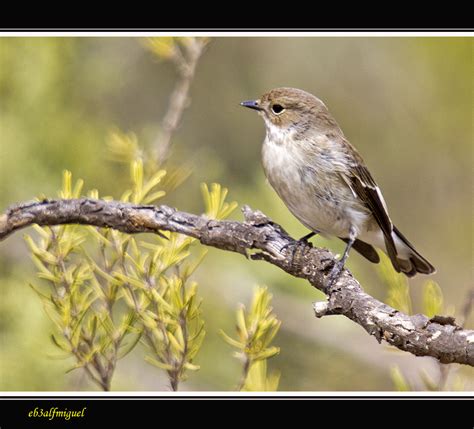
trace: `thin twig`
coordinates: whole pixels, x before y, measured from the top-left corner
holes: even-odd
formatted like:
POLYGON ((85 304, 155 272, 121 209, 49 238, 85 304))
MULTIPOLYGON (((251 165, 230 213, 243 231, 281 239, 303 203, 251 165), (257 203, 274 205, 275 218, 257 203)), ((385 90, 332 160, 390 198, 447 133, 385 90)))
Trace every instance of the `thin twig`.
POLYGON ((177 46, 172 57, 179 75, 169 101, 168 108, 163 118, 159 135, 156 140, 154 145, 156 154, 155 157, 159 163, 163 163, 169 155, 171 144, 172 135, 176 131, 180 124, 184 111, 189 106, 189 95, 191 86, 195 73, 197 65, 207 43, 206 39, 190 37, 186 39, 182 53, 177 46))
POLYGON ((238 391, 242 391, 242 390, 245 386, 249 372, 250 368, 251 361, 248 355, 245 355, 245 358, 242 370, 241 380, 240 380, 239 384, 236 389, 238 391))
POLYGON ((462 313, 461 315, 462 319, 461 326, 464 327, 471 313, 474 309, 474 289, 472 289, 468 291, 463 307, 462 313))

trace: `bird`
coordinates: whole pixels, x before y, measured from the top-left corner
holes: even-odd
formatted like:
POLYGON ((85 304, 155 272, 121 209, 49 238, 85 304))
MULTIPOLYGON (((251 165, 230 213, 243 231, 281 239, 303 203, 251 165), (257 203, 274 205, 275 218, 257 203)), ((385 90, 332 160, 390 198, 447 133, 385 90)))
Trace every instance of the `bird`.
POLYGON ((324 103, 317 97, 301 89, 284 87, 274 89, 264 94, 259 99, 240 102, 241 106, 257 111, 264 121, 266 132, 262 147, 262 163, 267 180, 290 211, 310 232, 298 241, 307 244, 307 240, 317 234, 338 237, 346 243, 345 252, 329 273, 328 287, 340 276, 352 248, 371 262, 378 263, 381 259, 374 247, 382 249, 388 256, 395 270, 411 278, 418 273, 431 274, 436 272, 434 266, 422 256, 393 223, 380 189, 356 148, 350 143, 324 103))

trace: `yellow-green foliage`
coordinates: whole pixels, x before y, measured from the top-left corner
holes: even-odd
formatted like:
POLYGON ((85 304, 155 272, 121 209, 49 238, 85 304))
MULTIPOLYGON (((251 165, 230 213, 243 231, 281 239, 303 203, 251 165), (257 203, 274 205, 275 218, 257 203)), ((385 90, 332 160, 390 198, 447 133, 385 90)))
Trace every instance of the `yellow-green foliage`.
POLYGON ((387 304, 402 312, 408 314, 412 314, 412 305, 409 286, 407 279, 403 274, 395 272, 389 258, 383 253, 379 251, 380 259, 380 263, 378 267, 378 272, 380 277, 388 287, 388 295, 386 300, 387 304))
POLYGON ((144 39, 144 43, 145 47, 149 49, 157 57, 163 59, 169 59, 176 55, 176 49, 177 49, 174 37, 152 37, 144 39))
POLYGON ((436 315, 439 315, 443 313, 443 295, 441 289, 437 283, 431 280, 425 282, 423 289, 423 312, 430 318, 436 315))
POLYGON ((129 164, 131 160, 135 160, 142 159, 142 153, 138 143, 137 136, 133 133, 124 133, 117 129, 110 133, 107 142, 107 146, 109 158, 114 161, 129 164))
MULTIPOLYGON (((435 378, 422 368, 419 373, 419 377, 421 382, 422 390, 433 391, 461 391, 466 390, 466 380, 462 374, 454 374, 450 376, 448 375, 453 372, 450 365, 439 363, 439 373, 435 378)), ((390 371, 390 375, 394 386, 397 391, 407 391, 420 390, 419 388, 415 388, 402 372, 398 366, 393 366, 390 371)))
MULTIPOLYGON (((380 276, 388 288, 387 304, 406 314, 412 314, 413 310, 409 283, 404 275, 395 272, 388 257, 384 254, 380 252, 381 260, 378 271, 380 276)), ((422 305, 422 312, 430 318, 436 315, 439 315, 446 311, 444 308, 444 300, 442 291, 439 285, 434 280, 428 280, 423 284, 422 305)), ((448 313, 454 313, 453 309, 450 307, 448 313)))
POLYGON ((410 391, 412 390, 408 382, 405 378, 400 369, 398 366, 393 366, 390 370, 390 375, 395 388, 398 391, 410 391))
POLYGON ((188 46, 198 40, 205 46, 211 39, 203 37, 202 38, 188 37, 151 37, 149 38, 143 39, 144 46, 155 55, 155 57, 161 60, 170 60, 175 61, 178 65, 182 63, 183 52, 182 49, 186 50, 188 46))
POLYGON ((242 390, 247 391, 277 391, 279 383, 280 377, 280 372, 274 372, 268 375, 267 368, 267 359, 256 361, 251 365, 242 390))
POLYGON ((244 368, 242 380, 239 386, 240 390, 261 391, 276 390, 278 386, 279 376, 278 374, 267 375, 267 371, 266 360, 278 354, 280 349, 271 344, 280 327, 281 323, 276 317, 270 305, 272 296, 268 291, 266 287, 258 287, 255 291, 249 312, 245 308, 242 304, 237 311, 236 316, 237 323, 236 328, 237 337, 233 338, 221 331, 221 334, 226 342, 239 350, 234 354, 237 358, 241 359, 244 364, 244 368))
MULTIPOLYGON (((379 272, 381 278, 388 285, 388 292, 387 303, 393 307, 405 313, 412 314, 412 301, 408 282, 404 276, 394 271, 391 265, 390 261, 386 255, 381 254, 381 261, 379 272)), ((427 280, 423 285, 421 308, 423 313, 430 318, 436 315, 449 314, 454 314, 454 308, 451 307, 445 308, 443 293, 439 285, 434 280, 427 280)), ((447 390, 461 390, 465 387, 462 382, 462 377, 456 376, 450 384, 450 386, 446 386, 447 378, 450 368, 440 363, 440 372, 439 379, 435 380, 425 370, 421 370, 419 374, 421 385, 424 390, 434 391, 447 390)), ((413 385, 403 374, 398 366, 393 366, 390 371, 390 376, 395 389, 399 391, 407 391, 414 390, 413 385)))
POLYGON ((201 189, 206 207, 206 216, 216 219, 223 219, 229 216, 232 212, 237 206, 237 202, 227 203, 225 200, 227 196, 228 191, 226 188, 222 188, 221 185, 214 183, 211 186, 211 191, 209 191, 208 185, 204 183, 201 185, 201 189))
MULTIPOLYGON (((163 237, 134 236, 103 228, 68 225, 49 228, 36 227, 38 238, 25 237, 38 270, 38 276, 46 281, 50 289, 34 288, 41 297, 48 314, 56 328, 51 340, 68 356, 74 356, 76 363, 73 368, 84 368, 89 377, 104 390, 109 390, 117 361, 133 349, 140 339, 147 349, 146 361, 166 371, 172 388, 176 390, 180 381, 186 378, 186 371, 200 369, 193 362, 198 352, 205 334, 196 282, 189 279, 207 252, 196 254, 191 249, 196 239, 163 231, 163 237)), ((122 194, 121 201, 137 204, 154 204, 166 193, 158 187, 167 172, 162 169, 147 171, 142 162, 135 136, 115 132, 108 143, 116 160, 130 162, 131 187, 122 194)), ((210 190, 203 184, 206 213, 211 219, 227 217, 237 204, 225 202, 227 190, 214 183, 210 190)), ((63 174, 63 186, 59 194, 61 198, 77 198, 81 196, 83 182, 79 179, 73 187, 70 171, 63 174)), ((99 198, 98 190, 89 191, 89 197, 99 198)))

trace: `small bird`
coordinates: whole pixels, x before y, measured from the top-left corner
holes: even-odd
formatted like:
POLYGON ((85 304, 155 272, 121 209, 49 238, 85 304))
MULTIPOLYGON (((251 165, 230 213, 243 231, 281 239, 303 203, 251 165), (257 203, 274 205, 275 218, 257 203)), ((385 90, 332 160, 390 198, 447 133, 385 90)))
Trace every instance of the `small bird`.
POLYGON ((436 272, 434 266, 425 259, 393 224, 389 216, 386 204, 380 190, 357 150, 351 145, 324 103, 314 95, 299 89, 291 88, 277 88, 263 95, 260 99, 241 102, 242 106, 256 110, 265 122, 266 134, 262 150, 263 167, 268 181, 296 218, 312 232, 301 238, 300 242, 306 243, 309 238, 319 233, 338 237, 347 243, 343 256, 334 266, 329 276, 328 287, 339 277, 352 247, 371 262, 378 263, 380 258, 373 246, 383 249, 388 255, 395 270, 411 277, 418 273, 429 274, 436 272))

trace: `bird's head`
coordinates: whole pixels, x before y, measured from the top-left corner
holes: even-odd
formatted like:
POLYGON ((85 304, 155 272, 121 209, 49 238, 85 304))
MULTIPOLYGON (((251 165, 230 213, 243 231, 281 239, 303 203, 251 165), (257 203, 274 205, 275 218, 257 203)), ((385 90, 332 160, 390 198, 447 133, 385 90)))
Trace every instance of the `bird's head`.
POLYGON ((241 105, 248 108, 256 110, 264 119, 267 129, 274 129, 274 127, 283 130, 294 129, 298 131, 311 128, 319 128, 324 125, 327 127, 338 126, 330 116, 323 102, 313 95, 300 89, 283 87, 274 89, 266 93, 256 100, 243 101, 241 105))

